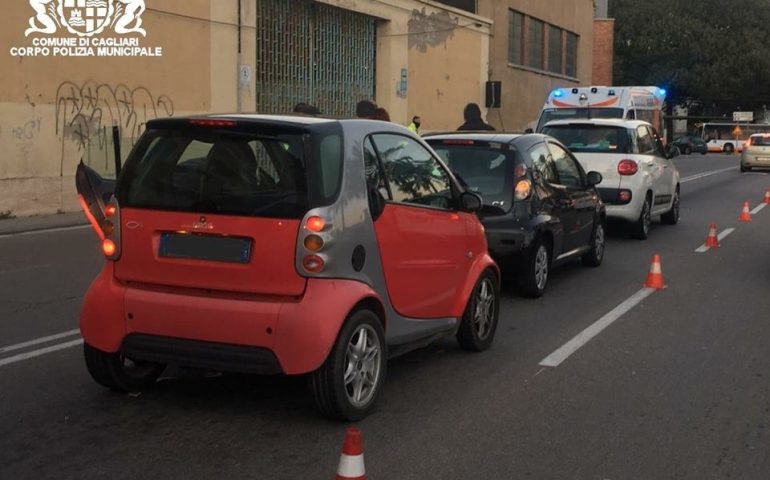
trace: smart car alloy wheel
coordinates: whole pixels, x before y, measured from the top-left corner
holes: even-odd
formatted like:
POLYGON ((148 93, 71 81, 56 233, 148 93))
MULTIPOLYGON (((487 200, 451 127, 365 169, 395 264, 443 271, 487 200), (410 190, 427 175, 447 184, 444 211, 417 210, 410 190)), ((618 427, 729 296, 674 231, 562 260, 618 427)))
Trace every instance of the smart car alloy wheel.
POLYGON ((379 379, 381 360, 381 346, 376 334, 371 326, 363 324, 356 329, 348 344, 345 362, 346 364, 344 378, 346 393, 351 404, 357 407, 365 405, 372 399, 379 379))
POLYGON ((475 308, 473 320, 475 330, 479 339, 484 340, 490 334, 495 303, 494 286, 489 278, 484 278, 481 282, 480 287, 475 295, 475 308))
POLYGON ((356 421, 365 417, 372 408, 385 378, 387 353, 384 332, 379 318, 372 310, 362 309, 352 313, 343 326, 332 349, 323 365, 309 376, 309 385, 319 410, 324 414, 332 418, 350 421, 356 421))
POLYGON ((464 350, 473 351, 482 351, 487 349, 491 346, 497 326, 499 313, 499 286, 497 275, 488 269, 480 277, 476 284, 469 300, 457 334, 457 341, 464 350))

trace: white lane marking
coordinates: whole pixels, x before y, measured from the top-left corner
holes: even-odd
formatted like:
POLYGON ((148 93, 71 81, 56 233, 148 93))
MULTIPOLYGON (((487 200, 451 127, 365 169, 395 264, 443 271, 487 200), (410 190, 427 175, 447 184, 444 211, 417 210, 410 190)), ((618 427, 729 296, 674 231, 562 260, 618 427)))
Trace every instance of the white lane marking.
MULTIPOLYGON (((735 228, 728 228, 718 234, 717 237, 720 242, 729 235, 735 231, 735 228)), ((699 247, 699 248, 694 251, 697 253, 704 253, 710 250, 710 247, 706 246, 705 243, 704 244, 699 247)))
POLYGON ((23 353, 15 356, 4 359, 0 359, 0 367, 23 361, 29 359, 66 349, 78 346, 83 344, 83 339, 79 339, 68 342, 51 346, 41 349, 23 353))
POLYGON ((4 234, 0 235, 0 239, 13 237, 20 236, 25 236, 43 234, 49 233, 71 231, 85 229, 92 227, 89 225, 79 225, 81 226, 63 227, 46 229, 12 233, 8 234, 4 234))
POLYGON ((754 215, 758 213, 763 209, 765 208, 767 204, 763 203, 762 203, 749 212, 753 215, 754 215))
POLYGON ((740 169, 736 166, 714 171, 700 173, 695 175, 693 175, 680 179, 680 183, 685 183, 696 180, 719 174, 740 169))
POLYGON ((79 334, 80 330, 76 329, 44 337, 9 346, 5 347, 0 347, 0 354, 22 349, 31 346, 37 345, 72 336, 79 334))
POLYGON ((569 341, 540 362, 539 365, 546 367, 557 367, 570 356, 605 329, 646 298, 657 290, 649 288, 643 288, 630 297, 569 341))

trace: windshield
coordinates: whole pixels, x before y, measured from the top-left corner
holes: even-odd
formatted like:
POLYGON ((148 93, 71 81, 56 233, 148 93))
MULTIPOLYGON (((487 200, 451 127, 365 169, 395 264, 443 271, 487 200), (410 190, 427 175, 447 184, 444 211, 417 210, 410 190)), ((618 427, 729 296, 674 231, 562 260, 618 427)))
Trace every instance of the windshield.
POLYGON ((492 142, 477 142, 469 141, 462 144, 449 140, 443 141, 429 142, 435 151, 469 190, 481 194, 485 205, 494 206, 506 211, 510 210, 512 199, 512 171, 518 153, 507 144, 492 142))
POLYGON ((575 153, 583 152, 600 153, 629 153, 629 137, 627 128, 620 127, 585 125, 562 125, 558 126, 545 127, 543 133, 557 139, 575 153))
POLYGON ((579 119, 600 118, 623 118, 623 108, 560 108, 558 109, 548 109, 543 111, 540 118, 537 131, 542 132, 545 125, 549 122, 555 120, 579 119))
MULTIPOLYGON (((118 199, 122 207, 189 212, 283 218, 301 218, 309 207, 309 190, 305 151, 305 136, 296 130, 287 131, 274 128, 260 132, 175 126, 177 128, 159 128, 148 130, 128 160, 117 190, 118 199)), ((337 188, 341 160, 341 141, 337 135, 329 135, 319 142, 318 154, 327 158, 326 167, 321 169, 318 185, 310 189, 319 191, 321 197, 337 188)))

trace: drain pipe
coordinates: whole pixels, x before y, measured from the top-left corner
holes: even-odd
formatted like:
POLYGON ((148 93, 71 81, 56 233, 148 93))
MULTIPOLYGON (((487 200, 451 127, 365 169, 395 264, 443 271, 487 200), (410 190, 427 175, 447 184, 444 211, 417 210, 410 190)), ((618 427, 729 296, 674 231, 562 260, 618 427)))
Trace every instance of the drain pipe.
POLYGON ((241 91, 240 70, 240 66, 242 63, 242 0, 236 0, 237 4, 237 43, 238 65, 236 65, 237 73, 236 80, 237 113, 242 113, 241 91))

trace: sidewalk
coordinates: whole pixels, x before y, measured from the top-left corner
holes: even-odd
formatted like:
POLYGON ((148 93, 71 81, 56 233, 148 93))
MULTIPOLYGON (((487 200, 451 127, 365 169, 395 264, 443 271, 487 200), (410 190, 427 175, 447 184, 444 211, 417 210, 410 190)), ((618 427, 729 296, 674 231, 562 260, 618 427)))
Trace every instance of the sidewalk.
POLYGON ((0 235, 14 234, 17 233, 75 226, 88 225, 88 221, 83 213, 79 211, 70 213, 13 218, 0 220, 0 235))

